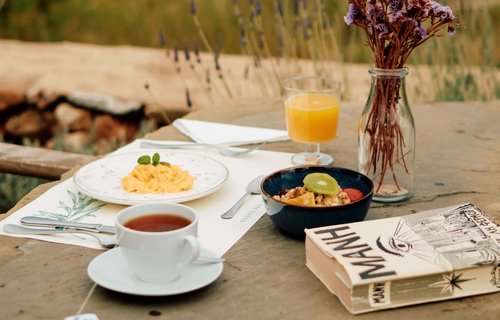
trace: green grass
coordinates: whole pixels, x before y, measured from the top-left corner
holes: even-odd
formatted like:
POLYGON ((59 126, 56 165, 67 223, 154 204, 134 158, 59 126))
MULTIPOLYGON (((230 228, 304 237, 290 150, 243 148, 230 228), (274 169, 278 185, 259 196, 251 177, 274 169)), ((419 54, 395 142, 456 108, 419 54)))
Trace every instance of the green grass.
POLYGON ((10 174, 0 173, 0 214, 7 212, 11 208, 23 197, 30 191, 39 185, 48 182, 47 180, 36 178, 30 177, 26 177, 10 174))

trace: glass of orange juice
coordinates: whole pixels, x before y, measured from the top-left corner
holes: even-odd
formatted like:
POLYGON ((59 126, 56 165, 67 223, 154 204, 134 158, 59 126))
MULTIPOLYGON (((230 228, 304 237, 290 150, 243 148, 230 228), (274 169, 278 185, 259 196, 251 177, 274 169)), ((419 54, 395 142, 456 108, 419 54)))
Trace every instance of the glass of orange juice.
POLYGON ((295 77, 287 79, 282 84, 285 91, 285 109, 287 129, 289 135, 292 140, 306 145, 305 152, 295 154, 292 158, 293 164, 317 164, 326 165, 332 163, 334 160, 332 156, 320 152, 320 143, 328 142, 336 136, 340 107, 340 103, 341 83, 333 78, 314 76, 308 76, 304 77, 295 77))

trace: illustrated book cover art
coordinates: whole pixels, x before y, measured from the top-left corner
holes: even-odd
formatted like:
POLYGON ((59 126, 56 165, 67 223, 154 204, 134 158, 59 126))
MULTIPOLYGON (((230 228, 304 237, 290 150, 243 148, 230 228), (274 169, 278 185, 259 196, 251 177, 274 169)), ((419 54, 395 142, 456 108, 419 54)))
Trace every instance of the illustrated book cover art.
POLYGON ((309 229, 306 229, 306 265, 345 306, 351 312, 355 314, 408 305, 456 298, 500 291, 500 228, 495 222, 472 204, 464 204, 456 206, 426 211, 405 216, 309 229))

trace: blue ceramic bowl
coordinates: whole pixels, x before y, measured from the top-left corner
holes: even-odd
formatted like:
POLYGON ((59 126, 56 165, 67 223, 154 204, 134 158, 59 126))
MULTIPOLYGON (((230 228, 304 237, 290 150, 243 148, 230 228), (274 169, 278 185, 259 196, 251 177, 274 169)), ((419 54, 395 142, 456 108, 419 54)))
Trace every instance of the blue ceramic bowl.
POLYGON ((261 192, 269 217, 277 228, 284 233, 294 237, 303 238, 305 234, 304 229, 352 222, 361 221, 366 217, 372 198, 374 185, 372 181, 366 176, 355 171, 339 167, 321 166, 301 166, 281 170, 273 173, 266 177, 261 184, 261 192), (314 172, 327 173, 336 179, 341 188, 355 188, 360 190, 365 196, 361 199, 349 204, 325 207, 313 207, 288 204, 274 199, 273 196, 278 194, 285 189, 291 189, 299 186, 303 186, 303 180, 306 175, 314 172))

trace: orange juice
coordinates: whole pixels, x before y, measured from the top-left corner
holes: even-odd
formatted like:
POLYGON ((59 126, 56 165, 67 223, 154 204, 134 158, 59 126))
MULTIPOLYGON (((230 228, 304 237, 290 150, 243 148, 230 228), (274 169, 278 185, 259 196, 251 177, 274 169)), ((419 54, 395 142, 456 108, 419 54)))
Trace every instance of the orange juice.
POLYGON ((308 143, 317 143, 331 141, 336 135, 340 106, 339 99, 334 96, 316 93, 308 93, 290 96, 285 102, 286 117, 288 133, 291 139, 297 142, 308 143))

